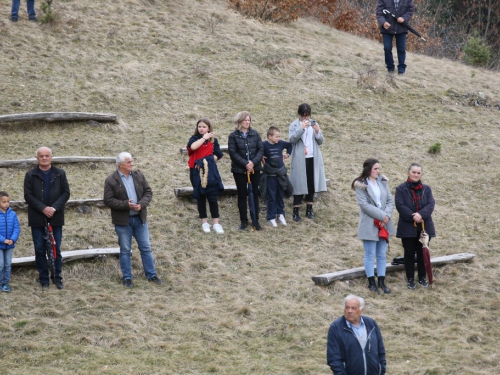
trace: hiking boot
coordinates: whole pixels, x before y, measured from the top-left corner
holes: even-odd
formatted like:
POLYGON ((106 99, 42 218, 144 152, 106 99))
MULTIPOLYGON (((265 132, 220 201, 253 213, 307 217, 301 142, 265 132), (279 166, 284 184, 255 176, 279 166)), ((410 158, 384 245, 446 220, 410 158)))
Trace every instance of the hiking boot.
POLYGON ((205 233, 209 233, 210 231, 210 224, 206 223, 203 223, 202 225, 202 229, 205 233))
POLYGON ((123 285, 128 288, 133 288, 134 286, 134 285, 131 279, 127 279, 123 280, 123 285))
POLYGON ((270 219, 272 220, 268 220, 268 222, 271 226, 276 227, 277 227, 277 224, 275 219, 270 219))
POLYGON ((294 207, 293 210, 293 216, 292 218, 294 222, 299 222, 303 219, 300 216, 299 211, 299 207, 294 207))
POLYGON ((315 219, 315 216, 313 212, 312 205, 313 204, 307 204, 306 213, 306 217, 310 219, 315 219))
POLYGON ((283 225, 286 226, 287 226, 287 223, 284 215, 282 214, 281 213, 278 217, 279 222, 283 225))
POLYGON ((415 283, 413 278, 409 278, 407 282, 407 287, 412 290, 416 289, 415 288, 415 283))
POLYGON ((429 285, 425 278, 426 277, 420 277, 419 279, 419 283, 423 288, 427 288, 429 285))
POLYGON ((378 277, 378 287, 383 290, 384 293, 386 294, 390 294, 391 291, 390 290, 385 284, 385 276, 383 277, 378 277))
POLYGON ((148 282, 152 282, 157 284, 158 285, 163 285, 164 283, 163 281, 156 276, 151 277, 153 278, 148 279, 148 282))
POLYGON ((241 221, 240 225, 238 229, 240 231, 242 231, 246 229, 248 225, 248 221, 241 221))
POLYGON ((375 278, 373 277, 368 277, 369 284, 368 287, 369 290, 376 293, 376 294, 380 294, 380 291, 379 291, 375 282, 375 278))
POLYGON ((224 234, 224 231, 221 225, 222 224, 214 224, 213 227, 214 231, 218 234, 224 234))

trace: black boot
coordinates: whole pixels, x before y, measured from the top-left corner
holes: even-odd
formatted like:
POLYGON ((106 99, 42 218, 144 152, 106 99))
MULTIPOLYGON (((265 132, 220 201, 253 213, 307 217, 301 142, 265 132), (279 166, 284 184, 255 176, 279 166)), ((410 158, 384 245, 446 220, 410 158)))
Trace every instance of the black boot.
POLYGON ((389 294, 391 292, 389 288, 385 285, 385 277, 378 277, 378 287, 382 289, 385 294, 389 294))
POLYGON ((248 221, 246 220, 242 220, 240 225, 238 229, 240 231, 242 231, 246 229, 248 225, 248 221))
POLYGON ((369 284, 368 287, 369 290, 378 294, 380 294, 380 293, 375 282, 375 278, 373 277, 368 277, 369 284))
POLYGON ((298 222, 299 222, 303 219, 300 216, 299 212, 299 208, 301 207, 294 207, 293 210, 293 221, 298 222))
POLYGON ((307 218, 311 219, 315 219, 315 216, 312 209, 312 204, 307 204, 306 213, 307 218))

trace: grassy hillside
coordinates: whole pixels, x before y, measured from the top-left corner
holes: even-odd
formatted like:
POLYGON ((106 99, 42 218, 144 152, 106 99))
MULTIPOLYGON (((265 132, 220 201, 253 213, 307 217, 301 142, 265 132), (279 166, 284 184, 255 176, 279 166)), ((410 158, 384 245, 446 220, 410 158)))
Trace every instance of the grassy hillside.
MULTIPOLYGON (((500 75, 447 61, 409 53, 406 76, 386 77, 382 45, 333 30, 312 20, 301 20, 289 26, 266 25, 229 11, 224 1, 166 0, 115 0, 108 2, 64 0, 53 5, 58 19, 52 27, 29 23, 23 15, 17 24, 9 22, 10 2, 0 4, 0 114, 46 111, 78 111, 118 113, 120 124, 97 126, 86 123, 0 124, 0 159, 31 158, 40 145, 50 146, 56 155, 114 156, 121 151, 130 151, 154 190, 149 222, 158 274, 168 282, 165 287, 150 286, 144 278, 138 250, 133 255, 136 288, 127 291, 121 284, 118 260, 72 262, 64 266, 65 290, 41 292, 34 268, 16 269, 12 276, 12 294, 0 294, 0 356, 3 374, 210 374, 329 374, 325 357, 326 334, 329 324, 342 313, 342 297, 351 292, 367 298, 365 313, 379 321, 386 343, 389 374, 500 374, 496 346, 500 333, 496 311, 500 308, 498 202, 500 151, 499 125, 500 75), (253 126, 263 135, 271 124, 282 128, 284 138, 301 102, 309 102, 327 140, 322 147, 327 175, 333 182, 314 207, 318 219, 256 233, 237 231, 238 217, 235 197, 220 198, 221 222, 226 232, 224 236, 203 235, 195 206, 188 200, 174 198, 173 187, 189 186, 189 171, 179 152, 192 133, 197 119, 205 115, 213 120, 220 143, 226 144, 234 114, 245 109, 253 114, 253 126), (315 287, 310 276, 362 265, 362 243, 356 239, 358 207, 350 185, 366 157, 378 157, 393 189, 404 180, 407 166, 414 161, 424 165, 424 181, 433 187, 437 204, 434 216, 438 237, 430 244, 433 256, 471 251, 477 255, 474 263, 450 265, 435 270, 435 286, 428 290, 407 290, 403 273, 387 275, 392 294, 385 296, 369 296, 364 279, 335 283, 326 288, 315 287), (439 141, 443 151, 434 157, 427 153, 428 148, 439 141)), ((87 215, 68 209, 62 250, 117 246, 108 210, 95 208, 87 215)), ((113 164, 65 166, 74 199, 102 197, 104 178, 115 169, 113 164)), ((23 199, 22 184, 26 169, 0 169, 0 188, 9 191, 13 200, 23 199)), ((32 242, 25 211, 19 212, 23 232, 14 256, 32 256, 32 242)), ((233 182, 227 157, 218 164, 225 183, 233 182)), ((403 254, 400 240, 391 238, 389 258, 403 254)), ((287 214, 291 217, 291 202, 286 203, 287 214)))

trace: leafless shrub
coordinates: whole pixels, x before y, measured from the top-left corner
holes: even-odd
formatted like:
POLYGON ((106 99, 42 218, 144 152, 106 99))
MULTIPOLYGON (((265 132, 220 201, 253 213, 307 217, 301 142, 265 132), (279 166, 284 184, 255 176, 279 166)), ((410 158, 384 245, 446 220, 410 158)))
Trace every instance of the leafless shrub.
POLYGON ((363 71, 358 73, 357 83, 358 87, 365 89, 372 89, 376 87, 377 71, 378 70, 372 69, 368 69, 370 70, 363 71))

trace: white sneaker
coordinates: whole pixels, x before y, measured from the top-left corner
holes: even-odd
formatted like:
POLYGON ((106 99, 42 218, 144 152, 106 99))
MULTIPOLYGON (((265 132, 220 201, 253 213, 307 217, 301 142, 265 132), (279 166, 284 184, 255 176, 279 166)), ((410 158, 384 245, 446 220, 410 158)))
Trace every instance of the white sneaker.
POLYGON ((273 220, 268 220, 268 223, 274 227, 277 227, 277 224, 275 219, 271 219, 273 220))
POLYGON ((278 219, 281 223, 282 225, 287 226, 287 221, 286 223, 285 216, 282 214, 281 213, 278 217, 278 219))
MULTIPOLYGON (((208 223, 203 223, 202 226, 202 228, 205 233, 209 233, 210 231, 210 224, 208 223)), ((215 230, 215 225, 214 228, 215 230)))
POLYGON ((214 231, 218 234, 224 234, 224 231, 221 225, 222 224, 214 224, 213 227, 214 231))

